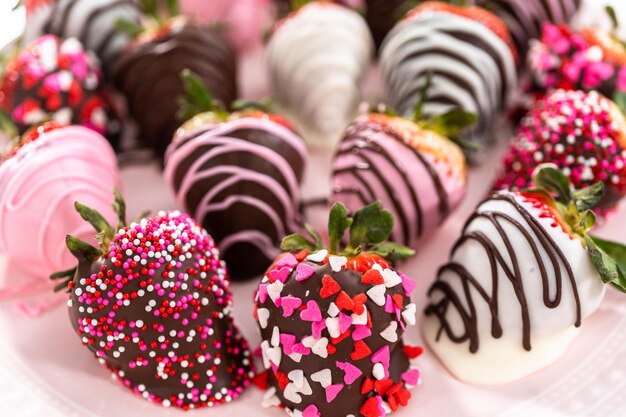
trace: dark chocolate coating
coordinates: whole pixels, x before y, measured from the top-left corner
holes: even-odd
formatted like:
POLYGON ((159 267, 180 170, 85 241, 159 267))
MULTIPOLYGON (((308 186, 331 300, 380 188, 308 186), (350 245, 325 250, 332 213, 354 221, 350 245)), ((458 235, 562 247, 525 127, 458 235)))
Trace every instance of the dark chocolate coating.
MULTIPOLYGON (((118 267, 110 256, 94 263, 81 261, 73 281, 69 314, 72 325, 88 349, 92 352, 128 387, 138 394, 149 393, 152 401, 185 409, 211 406, 237 397, 249 384, 252 373, 247 343, 240 334, 231 317, 231 296, 224 263, 219 260, 215 246, 194 246, 194 255, 180 262, 179 266, 172 268, 169 262, 163 262, 160 267, 154 267, 154 275, 148 275, 149 264, 163 258, 148 257, 148 264, 132 267, 133 255, 125 256, 120 237, 116 242, 118 267), (207 388, 207 398, 187 397, 195 388, 199 397, 207 388), (105 289, 92 281, 98 277, 107 280, 105 289), (98 335, 80 328, 89 324, 98 331, 98 335), (129 305, 119 305, 118 292, 129 305), (115 278, 118 274, 128 280, 123 284, 115 278), (181 381, 186 379, 193 383, 192 387, 181 381), (188 286, 174 288, 176 282, 188 286), (184 273, 189 275, 184 280, 179 275, 184 273), (177 274, 174 278, 168 277, 169 272, 177 274), (143 321, 143 328, 135 324, 143 321), (89 291, 95 287, 97 294, 89 291), (126 337, 116 336, 122 332, 126 337), (86 297, 91 292, 94 297, 86 297)), ((167 251, 177 260, 187 252, 177 247, 174 251, 167 251)), ((198 242, 207 243, 208 235, 193 235, 198 242)))
MULTIPOLYGON (((375 393, 371 392, 362 395, 361 388, 366 378, 376 380, 372 373, 373 364, 370 355, 358 360, 351 360, 351 354, 355 347, 355 342, 350 335, 333 345, 328 329, 323 329, 321 335, 329 339, 329 344, 335 347, 336 351, 323 358, 313 353, 303 356, 299 363, 283 353, 278 371, 286 375, 295 370, 302 370, 312 389, 312 395, 302 395, 302 403, 294 403, 286 398, 273 371, 269 369, 269 382, 276 390, 277 395, 283 405, 292 410, 303 410, 313 403, 317 407, 322 417, 344 417, 348 415, 359 416, 362 405, 375 393), (326 392, 320 383, 311 380, 311 375, 324 369, 330 369, 332 373, 332 384, 343 384, 343 388, 332 402, 327 401, 326 392), (336 362, 347 362, 357 367, 362 373, 352 384, 345 384, 343 371, 338 368, 336 362)), ((327 313, 332 302, 336 300, 336 295, 325 298, 320 297, 323 277, 327 275, 332 277, 351 298, 366 292, 373 285, 361 283, 362 274, 348 268, 334 273, 329 263, 322 265, 308 261, 302 262, 316 270, 311 277, 302 281, 297 281, 295 269, 285 283, 280 297, 288 296, 300 298, 305 306, 309 300, 316 300, 324 320, 331 316, 327 313)), ((398 324, 397 331, 398 338, 395 343, 391 343, 379 334, 397 319, 395 314, 386 312, 368 297, 365 306, 371 317, 371 336, 363 340, 373 353, 388 345, 390 351, 389 378, 396 383, 402 381, 402 374, 410 368, 409 360, 403 350, 402 329, 398 324)), ((270 312, 267 327, 260 327, 262 339, 271 343, 274 327, 278 327, 280 334, 295 335, 297 343, 311 334, 311 323, 303 320, 299 316, 299 310, 289 317, 283 317, 283 308, 276 306, 269 296, 263 304, 257 297, 257 309, 267 308, 270 312)), ((402 309, 412 302, 406 295, 401 284, 387 289, 387 295, 391 296, 398 295, 402 296, 402 309)), ((354 330, 354 324, 349 330, 354 330)))
POLYGON ((166 160, 166 176, 180 203, 197 218, 216 241, 229 268, 232 280, 245 280, 261 276, 279 252, 278 248, 284 235, 296 232, 299 228, 301 214, 299 206, 300 193, 299 186, 302 180, 306 158, 306 152, 303 142, 293 131, 272 121, 244 118, 222 124, 219 131, 210 126, 194 131, 178 140, 170 147, 166 160), (252 243, 251 233, 265 238, 265 243, 252 243), (219 186, 224 187, 206 202, 205 198, 219 186), (221 209, 215 207, 221 203, 228 205, 221 209), (208 205, 215 208, 208 211, 203 211, 208 205), (206 156, 211 152, 218 152, 212 157, 206 156), (200 159, 202 165, 195 165, 200 159), (229 186, 223 186, 228 180, 229 186))
POLYGON ((200 77, 214 97, 228 107, 237 97, 236 68, 236 57, 234 49, 227 39, 210 28, 205 28, 189 23, 172 25, 168 33, 148 42, 131 45, 120 59, 115 72, 115 80, 118 87, 127 98, 129 111, 140 127, 139 138, 145 145, 155 150, 159 157, 163 155, 181 121, 177 115, 179 110, 178 99, 185 94, 180 72, 187 68, 200 77))
POLYGON ((400 10, 400 6, 405 3, 405 0, 366 0, 366 12, 365 17, 374 39, 377 48, 379 48, 387 34, 402 16, 399 16, 400 10))

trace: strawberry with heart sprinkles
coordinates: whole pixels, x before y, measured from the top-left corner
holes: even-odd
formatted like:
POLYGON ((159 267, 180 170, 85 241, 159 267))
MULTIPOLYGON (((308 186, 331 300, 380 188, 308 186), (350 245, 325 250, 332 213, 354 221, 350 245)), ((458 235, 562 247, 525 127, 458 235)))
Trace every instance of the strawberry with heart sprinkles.
POLYGON ((410 359, 421 355, 421 349, 405 346, 402 337, 408 326, 415 325, 416 305, 411 302, 410 295, 416 285, 414 281, 392 267, 392 262, 411 256, 414 251, 386 240, 393 228, 392 212, 382 209, 379 201, 357 211, 352 218, 343 203, 336 203, 331 210, 329 225, 329 247, 325 248, 319 235, 308 226, 309 237, 292 235, 285 238, 282 247, 287 252, 277 258, 262 280, 256 296, 255 317, 260 327, 262 338, 261 349, 266 375, 266 384, 269 388, 264 399, 264 406, 283 405, 294 417, 343 417, 348 416, 381 417, 407 404, 411 396, 409 389, 420 384, 420 370, 411 366, 410 359), (347 228, 349 231, 349 244, 344 250, 339 247, 347 228))

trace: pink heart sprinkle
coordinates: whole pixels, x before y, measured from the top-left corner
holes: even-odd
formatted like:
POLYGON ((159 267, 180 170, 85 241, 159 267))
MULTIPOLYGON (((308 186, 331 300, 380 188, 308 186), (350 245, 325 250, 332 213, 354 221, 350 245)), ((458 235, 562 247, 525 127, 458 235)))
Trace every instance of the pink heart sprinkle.
POLYGON ((286 297, 281 297, 281 306, 283 309, 283 317, 287 318, 291 316, 297 308, 298 309, 302 304, 302 300, 300 298, 288 296, 284 296, 286 297))
POLYGON ((371 358, 371 362, 374 363, 382 363, 385 368, 388 368, 390 361, 390 350, 388 345, 383 347, 373 354, 371 358))
POLYGON ((352 333, 352 337, 354 341, 357 341, 362 340, 368 337, 372 334, 371 330, 369 329, 367 325, 356 325, 355 328, 352 333))
POLYGON ((271 270, 268 275, 271 279, 272 282, 280 281, 284 284, 286 282, 291 272, 291 269, 287 267, 281 267, 283 268, 271 270))
POLYGON ((295 267, 298 263, 298 262, 294 255, 290 253, 288 253, 280 258, 276 264, 276 267, 280 268, 285 267, 291 268, 295 267))
POLYGON ((263 304, 266 302, 268 295, 267 288, 268 284, 264 283, 259 285, 258 295, 260 303, 263 304))
POLYGON ((396 309, 395 303, 393 301, 392 297, 389 295, 386 296, 385 312, 390 313, 394 313, 396 309))
POLYGON ((336 363, 337 367, 345 372, 344 379, 345 384, 349 385, 356 381, 362 374, 362 372, 359 368, 352 364, 347 362, 341 362, 337 361, 336 363))
POLYGON ((316 301, 311 300, 307 302, 307 308, 300 313, 300 318, 305 321, 314 322, 321 321, 322 317, 321 312, 318 305, 316 301))
POLYGON ((339 322, 340 330, 341 334, 345 333, 350 327, 352 323, 352 317, 349 315, 347 315, 342 312, 340 312, 339 318, 339 322))
POLYGON ((319 417, 321 416, 317 407, 313 404, 312 404, 305 408, 302 412, 302 417, 319 417))
POLYGON ((407 384, 413 386, 417 386, 419 382, 420 376, 420 371, 417 369, 411 369, 411 370, 404 372, 401 376, 402 380, 407 384))
POLYGON ((386 412, 383 406, 383 401, 382 396, 378 395, 380 396, 376 396, 377 406, 377 410, 379 415, 381 416, 385 416, 386 414, 386 412))
POLYGON ((292 353, 295 353, 300 354, 304 356, 311 354, 311 349, 306 347, 301 343, 298 343, 294 345, 292 349, 292 353))
POLYGON ((313 322, 312 325, 312 336, 316 339, 320 339, 322 331, 327 327, 325 321, 323 320, 319 320, 321 321, 313 322))
POLYGON ((315 269, 309 265, 307 264, 301 263, 297 265, 296 270, 297 275, 296 276, 296 281, 303 281, 309 278, 315 273, 315 269))
POLYGON ((326 399, 328 403, 332 403, 344 386, 343 384, 336 384, 328 386, 325 390, 326 394, 326 399))
POLYGON ((416 287, 418 283, 414 280, 408 277, 402 273, 399 273, 400 276, 402 280, 402 285, 406 296, 409 297, 416 287))
POLYGON ((284 354, 289 355, 293 353, 293 349, 296 342, 296 337, 293 335, 282 333, 280 335, 280 342, 283 348, 284 354))

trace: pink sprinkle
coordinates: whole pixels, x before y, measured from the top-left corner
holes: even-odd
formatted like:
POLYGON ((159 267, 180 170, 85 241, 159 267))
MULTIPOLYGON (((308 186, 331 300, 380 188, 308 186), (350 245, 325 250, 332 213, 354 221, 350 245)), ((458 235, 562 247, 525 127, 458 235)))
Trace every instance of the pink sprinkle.
POLYGON ((282 333, 284 334, 280 334, 280 342, 283 347, 283 350, 286 355, 289 355, 293 353, 293 349, 296 341, 296 337, 294 335, 286 334, 282 333))
POLYGON ((411 370, 404 372, 401 376, 402 380, 407 384, 413 386, 417 386, 419 382, 420 376, 420 371, 417 369, 411 369, 411 370))
POLYGON ((417 286, 417 282, 400 272, 399 275, 401 277, 402 281, 402 285, 404 290, 407 297, 411 295, 411 294, 417 286))
POLYGON ((302 305, 302 301, 300 298, 287 296, 281 298, 281 306, 283 309, 283 317, 288 318, 294 313, 295 309, 297 309, 302 305))
POLYGON ((336 364, 337 367, 345 372, 344 379, 345 384, 349 385, 356 381, 362 374, 362 372, 359 368, 352 364, 348 362, 341 362, 337 361, 336 364))
POLYGON ((355 328, 352 333, 352 337, 354 341, 357 341, 362 340, 368 337, 372 334, 371 330, 369 329, 367 325, 356 325, 355 328))
POLYGON ((310 354, 311 353, 311 349, 306 347, 301 343, 298 343, 294 345, 292 349, 292 353, 295 353, 300 354, 305 356, 310 354))
POLYGON ((315 269, 309 265, 308 264, 300 263, 296 268, 296 281, 303 281, 309 278, 315 273, 315 269))
POLYGON ((325 388, 326 394, 326 399, 328 403, 332 403, 335 399, 339 393, 344 387, 344 385, 342 384, 335 384, 329 386, 325 388))
POLYGON ((393 301, 392 297, 389 295, 386 296, 385 312, 388 313, 394 313, 396 309, 395 303, 393 301))
POLYGON ((300 318, 305 321, 316 322, 322 320, 321 312, 318 305, 316 301, 312 300, 307 302, 307 308, 300 313, 300 318))
POLYGON ((280 268, 285 267, 292 268, 299 264, 298 263, 298 262, 294 255, 290 253, 287 253, 287 254, 281 257, 276 264, 276 267, 280 268))
POLYGON ((277 281, 281 281, 282 283, 286 282, 291 272, 291 269, 286 267, 281 267, 283 268, 271 270, 268 274, 272 281, 273 282, 277 281))
POLYGON ((341 334, 345 333, 350 327, 352 323, 352 317, 349 315, 347 315, 342 312, 340 312, 339 318, 339 322, 340 330, 341 334))
POLYGON ((386 345, 373 354, 371 358, 371 362, 374 363, 382 363, 385 368, 388 368, 390 361, 390 352, 389 347, 390 346, 386 345))
POLYGON ((306 408, 302 411, 302 417, 319 417, 321 416, 319 410, 313 403, 306 408))
POLYGON ((323 330, 327 327, 325 322, 324 320, 320 320, 312 323, 312 336, 316 339, 317 339, 321 338, 321 334, 323 330))

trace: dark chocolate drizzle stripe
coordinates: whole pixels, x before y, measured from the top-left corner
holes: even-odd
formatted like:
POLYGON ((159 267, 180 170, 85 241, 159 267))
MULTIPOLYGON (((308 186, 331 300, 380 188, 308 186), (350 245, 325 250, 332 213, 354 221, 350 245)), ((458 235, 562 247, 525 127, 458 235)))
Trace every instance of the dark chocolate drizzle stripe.
POLYGON ((542 23, 546 21, 557 23, 568 23, 579 8, 582 0, 478 0, 477 5, 491 11, 502 19, 509 28, 522 58, 526 56, 528 49, 529 40, 534 39, 539 37, 541 30, 542 23))
POLYGON ((490 142, 489 132, 497 113, 503 108, 516 79, 514 58, 510 50, 498 36, 486 28, 479 32, 473 30, 475 21, 445 12, 434 12, 424 14, 398 24, 388 35, 382 48, 381 56, 384 78, 391 105, 404 115, 410 115, 429 72, 433 74, 433 88, 424 108, 424 114, 431 116, 439 114, 442 108, 453 108, 477 113, 479 123, 467 132, 467 139, 481 143, 490 142), (480 49, 485 54, 480 61, 470 55, 474 49, 480 49), (432 65, 413 68, 428 59, 432 61, 432 65), (466 97, 459 97, 452 88, 464 92, 466 97), (467 25, 454 25, 461 19, 467 21, 467 25), (450 69, 449 59, 455 63, 455 70, 450 69), (438 57, 446 58, 446 62, 440 61, 438 57))
POLYGON ((371 159, 367 156, 366 151, 371 151, 383 157, 398 171, 410 193, 410 197, 417 214, 417 238, 423 237, 423 219, 424 215, 414 182, 420 179, 410 178, 405 168, 400 161, 375 142, 374 135, 378 133, 382 133, 396 140, 406 148, 408 154, 412 154, 427 170, 439 198, 440 223, 446 218, 450 210, 449 199, 438 172, 423 156, 419 151, 409 145, 390 127, 369 122, 356 122, 348 128, 342 143, 355 142, 353 146, 341 146, 335 158, 351 153, 358 156, 363 162, 357 165, 334 169, 333 175, 350 174, 365 188, 369 195, 367 200, 359 188, 342 188, 338 186, 334 187, 333 192, 336 196, 347 193, 356 194, 365 205, 382 196, 377 196, 372 187, 364 180, 358 171, 369 170, 378 178, 388 197, 394 205, 394 211, 403 234, 403 240, 404 244, 410 244, 412 239, 409 229, 409 220, 401 202, 397 199, 397 190, 385 180, 385 173, 378 169, 371 159))
POLYGON ((78 20, 78 15, 88 4, 88 0, 56 0, 52 5, 47 19, 43 25, 42 29, 44 33, 53 34, 63 38, 71 36, 75 36, 84 44, 86 48, 94 52, 100 59, 103 66, 107 72, 111 70, 124 45, 130 40, 129 36, 117 29, 116 24, 117 18, 123 17, 133 22, 139 23, 140 12, 139 7, 133 2, 129 0, 112 0, 106 4, 93 5, 90 1, 89 9, 76 31, 70 29, 69 24, 78 20), (105 18, 108 13, 112 14, 110 25, 106 26, 97 23, 99 19, 105 18), (111 50, 118 39, 125 39, 115 50, 111 50))
POLYGON ((462 343, 469 340, 469 351, 475 353, 479 348, 478 319, 475 308, 476 302, 486 302, 491 313, 491 336, 499 339, 503 333, 499 315, 498 293, 499 287, 508 281, 512 286, 519 304, 522 321, 522 344, 525 350, 531 351, 531 323, 522 276, 520 261, 517 257, 513 242, 502 225, 507 224, 518 230, 531 248, 541 275, 544 305, 552 310, 561 304, 564 278, 561 269, 561 264, 565 269, 565 277, 570 282, 576 305, 576 311, 574 323, 577 328, 581 323, 581 304, 573 271, 566 256, 539 221, 520 204, 511 193, 494 194, 490 199, 509 203, 525 219, 525 225, 505 213, 494 211, 476 212, 466 223, 463 235, 452 249, 451 258, 466 242, 476 242, 483 247, 490 263, 492 291, 490 295, 480 284, 478 279, 469 273, 465 266, 453 261, 441 268, 438 273, 438 279, 429 290, 429 296, 439 293, 444 297, 436 303, 428 305, 425 314, 439 319, 441 326, 437 334, 438 341, 444 333, 453 343, 462 343), (506 253, 501 253, 491 238, 480 231, 469 231, 470 224, 479 219, 487 220, 495 227, 506 248, 506 253), (465 331, 456 335, 447 318, 450 309, 454 309, 462 319, 465 331), (548 268, 535 241, 535 237, 547 256, 554 273, 555 297, 550 299, 548 268), (463 286, 463 294, 456 293, 449 284, 441 279, 444 272, 450 272, 457 275, 463 286), (479 299, 475 300, 471 292, 471 288, 478 292, 479 299), (498 266, 504 271, 505 277, 498 275, 498 266), (511 259, 511 265, 507 264, 507 259, 511 259))

